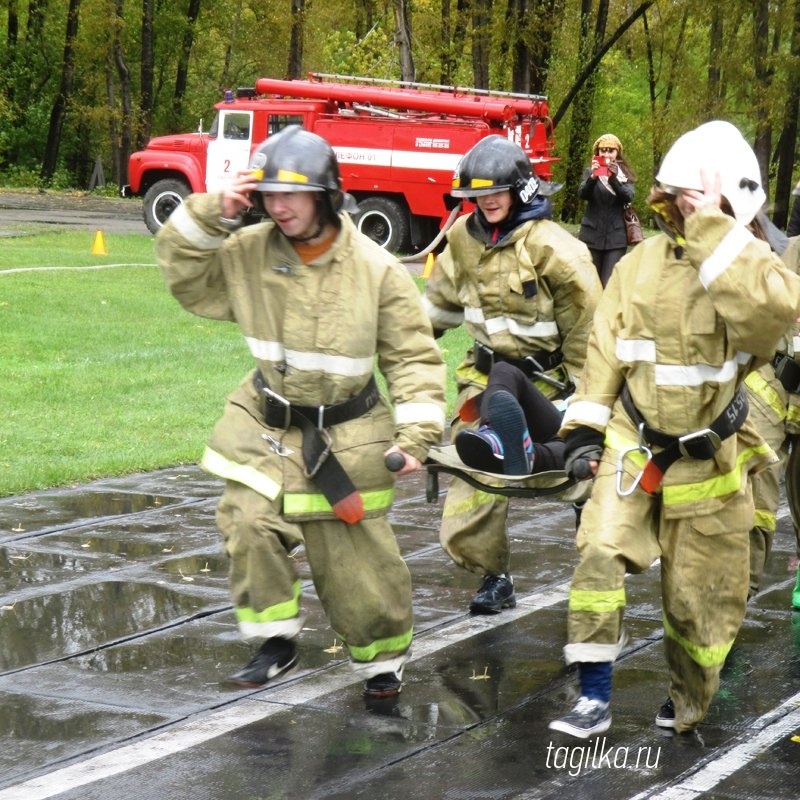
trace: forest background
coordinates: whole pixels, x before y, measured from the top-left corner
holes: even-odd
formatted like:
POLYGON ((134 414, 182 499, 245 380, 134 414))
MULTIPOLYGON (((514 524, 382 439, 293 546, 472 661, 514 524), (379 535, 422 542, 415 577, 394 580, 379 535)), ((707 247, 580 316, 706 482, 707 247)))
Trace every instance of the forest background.
POLYGON ((99 165, 111 191, 125 183, 128 154, 144 146, 151 135, 207 129, 225 88, 253 85, 257 77, 305 77, 309 71, 548 95, 557 144, 555 178, 566 185, 555 197, 558 218, 573 223, 581 210, 576 189, 597 136, 610 130, 622 139, 626 158, 637 173, 639 211, 663 154, 678 135, 711 118, 725 118, 738 126, 756 149, 774 223, 785 228, 798 158, 798 111, 800 107, 800 0, 732 0, 722 3, 683 0, 283 0, 0 0, 0 186, 86 189, 96 183, 99 165))

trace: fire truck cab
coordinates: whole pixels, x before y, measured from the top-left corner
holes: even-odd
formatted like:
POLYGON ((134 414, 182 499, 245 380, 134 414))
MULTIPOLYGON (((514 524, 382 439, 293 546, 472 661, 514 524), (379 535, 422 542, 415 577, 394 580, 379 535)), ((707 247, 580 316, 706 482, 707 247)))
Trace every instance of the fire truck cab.
POLYGON ((481 138, 496 132, 509 137, 527 151, 536 173, 545 180, 551 180, 554 140, 545 97, 524 95, 326 75, 311 73, 308 80, 257 79, 254 89, 227 90, 209 132, 153 137, 144 150, 132 154, 129 160, 129 184, 122 188, 123 196, 143 195, 145 224, 155 234, 177 205, 191 192, 219 191, 238 171, 247 168, 251 152, 266 139, 288 125, 297 124, 326 138, 337 154, 344 188, 357 200, 359 209, 354 218, 360 230, 388 249, 412 254, 427 246, 448 218, 452 206, 449 195, 453 172, 461 156, 481 138))

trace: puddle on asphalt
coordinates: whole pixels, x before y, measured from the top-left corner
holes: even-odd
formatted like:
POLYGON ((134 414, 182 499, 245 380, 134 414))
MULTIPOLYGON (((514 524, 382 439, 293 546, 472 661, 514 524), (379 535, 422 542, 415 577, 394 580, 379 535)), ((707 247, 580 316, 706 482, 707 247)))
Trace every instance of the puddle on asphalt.
POLYGON ((210 598, 188 593, 194 586, 182 585, 188 592, 176 591, 174 587, 147 583, 104 581, 60 592, 17 601, 13 605, 0 607, 0 670, 11 670, 58 658, 172 622, 178 617, 191 614, 211 605, 219 605, 218 592, 210 598))
POLYGON ((0 504, 0 535, 14 535, 67 525, 74 526, 91 519, 108 518, 143 512, 184 502, 183 498, 166 495, 123 492, 70 490, 63 492, 11 499, 0 504))

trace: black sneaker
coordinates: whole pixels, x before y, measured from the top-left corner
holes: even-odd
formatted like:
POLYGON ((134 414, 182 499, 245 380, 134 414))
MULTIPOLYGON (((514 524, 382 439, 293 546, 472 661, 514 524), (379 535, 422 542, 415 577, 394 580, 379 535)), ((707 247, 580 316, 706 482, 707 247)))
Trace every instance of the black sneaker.
POLYGON ((549 723, 549 729, 559 731, 581 739, 585 739, 608 730, 612 720, 609 704, 596 699, 581 696, 571 711, 562 717, 549 723))
POLYGON ((266 640, 261 646, 256 654, 244 668, 227 679, 228 683, 241 688, 256 688, 285 673, 293 667, 297 660, 296 646, 294 642, 283 638, 275 637, 266 640))
POLYGON ((505 608, 512 608, 516 606, 516 600, 513 581, 508 573, 500 575, 486 575, 479 590, 472 600, 469 607, 470 611, 475 614, 491 614, 498 613, 505 608))
POLYGON ((455 438, 455 447, 461 461, 468 467, 482 471, 497 474, 503 474, 503 453, 502 444, 496 432, 488 425, 482 425, 477 431, 470 429, 459 431, 455 438))
POLYGON ((655 723, 658 727, 665 728, 674 729, 675 725, 675 711, 672 699, 668 697, 659 710, 655 718, 655 723))
POLYGON ((363 691, 363 695, 367 698, 372 699, 396 697, 401 692, 402 686, 402 669, 399 673, 393 672, 382 673, 374 676, 365 681, 363 691))
POLYGON ((489 397, 488 406, 489 423, 501 440, 503 453, 503 474, 518 476, 530 474, 533 467, 534 449, 522 408, 514 396, 509 391, 499 390, 489 397))

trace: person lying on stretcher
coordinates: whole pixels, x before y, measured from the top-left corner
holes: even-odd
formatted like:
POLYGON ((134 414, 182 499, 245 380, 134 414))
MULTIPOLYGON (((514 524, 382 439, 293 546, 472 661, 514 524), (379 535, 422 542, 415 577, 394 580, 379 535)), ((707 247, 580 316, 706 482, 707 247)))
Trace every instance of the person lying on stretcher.
POLYGON ((512 476, 530 475, 540 472, 564 469, 564 441, 557 436, 564 410, 545 397, 522 371, 513 365, 499 361, 492 366, 486 390, 470 400, 461 408, 460 416, 463 421, 481 420, 477 430, 462 430, 456 435, 454 443, 460 459, 466 466, 486 472, 512 476))

